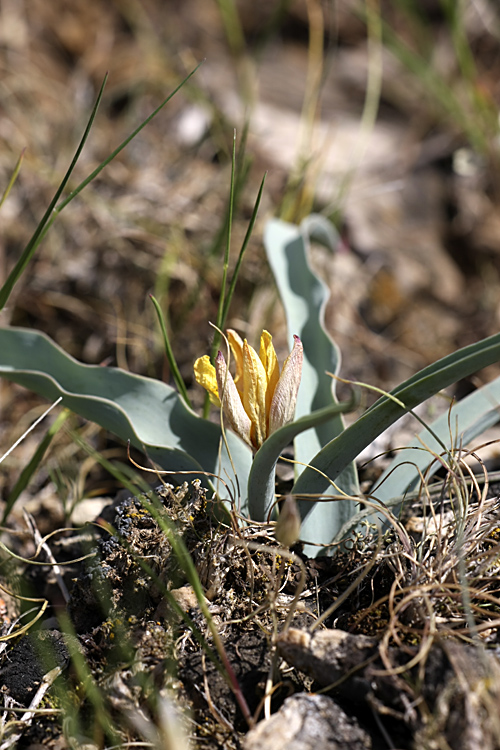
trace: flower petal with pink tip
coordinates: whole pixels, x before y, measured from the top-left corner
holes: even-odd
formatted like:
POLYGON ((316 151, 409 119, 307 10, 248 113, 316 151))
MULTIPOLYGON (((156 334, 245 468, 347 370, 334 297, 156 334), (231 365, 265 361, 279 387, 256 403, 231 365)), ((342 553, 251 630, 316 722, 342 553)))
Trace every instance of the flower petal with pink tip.
POLYGON ((269 414, 269 434, 292 421, 294 417, 298 391, 300 384, 302 372, 303 358, 303 346, 299 337, 294 334, 294 345, 292 351, 285 362, 279 379, 272 398, 269 414))

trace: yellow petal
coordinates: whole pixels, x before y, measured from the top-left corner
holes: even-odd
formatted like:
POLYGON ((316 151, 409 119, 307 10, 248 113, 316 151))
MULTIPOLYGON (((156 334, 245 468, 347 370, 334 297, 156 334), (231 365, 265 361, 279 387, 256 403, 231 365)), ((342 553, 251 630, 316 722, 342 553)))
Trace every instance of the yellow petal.
POLYGON ((218 390, 221 395, 223 405, 224 413, 232 429, 251 446, 251 421, 244 408, 232 376, 228 370, 222 353, 219 351, 215 363, 215 369, 217 380, 218 390))
POLYGON ((266 402, 266 414, 269 415, 271 403, 275 388, 279 379, 279 366, 278 361, 274 347, 272 343, 272 337, 270 333, 264 330, 261 336, 260 344, 259 357, 263 365, 266 372, 267 381, 266 402))
POLYGON ((255 350, 245 340, 243 346, 243 404, 246 412, 250 418, 252 425, 251 439, 253 444, 256 448, 260 447, 267 436, 266 417, 266 404, 267 376, 263 365, 255 350))
POLYGON ((280 427, 293 421, 298 391, 301 379, 303 358, 303 347, 299 337, 294 335, 294 345, 292 351, 285 362, 283 366, 282 372, 272 398, 269 416, 269 434, 271 434, 280 427))
POLYGON ((220 402, 218 392, 217 380, 215 367, 211 364, 209 356, 205 355, 197 359, 194 364, 194 372, 197 383, 207 390, 209 394, 212 403, 220 407, 220 402))
POLYGON ((243 341, 236 331, 232 329, 227 329, 227 337, 235 360, 236 374, 234 380, 237 387, 241 394, 243 378, 243 341))

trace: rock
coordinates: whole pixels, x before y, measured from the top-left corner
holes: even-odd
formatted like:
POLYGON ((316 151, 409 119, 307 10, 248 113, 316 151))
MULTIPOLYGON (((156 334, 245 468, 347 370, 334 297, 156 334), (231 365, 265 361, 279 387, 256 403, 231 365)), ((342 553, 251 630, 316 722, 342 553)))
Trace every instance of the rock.
POLYGON ((372 746, 370 737, 359 725, 356 719, 347 715, 333 699, 323 695, 300 693, 287 698, 280 710, 268 719, 262 721, 246 735, 243 745, 244 750, 340 750, 346 748, 353 750, 369 750, 372 746))
MULTIPOLYGON (((378 655, 378 640, 361 635, 355 635, 339 630, 321 630, 310 634, 301 630, 291 628, 280 635, 278 642, 278 649, 281 656, 290 664, 306 673, 324 687, 333 685, 363 666, 378 655)), ((343 694, 349 693, 350 697, 358 699, 365 697, 370 688, 369 682, 361 671, 360 676, 352 675, 343 686, 343 694)))

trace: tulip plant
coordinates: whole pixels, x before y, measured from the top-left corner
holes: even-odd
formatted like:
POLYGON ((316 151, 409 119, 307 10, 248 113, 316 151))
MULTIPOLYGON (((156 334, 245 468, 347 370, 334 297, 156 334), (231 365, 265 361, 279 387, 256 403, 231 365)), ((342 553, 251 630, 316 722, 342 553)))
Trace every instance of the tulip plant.
MULTIPOLYGON (((93 421, 143 451, 158 466, 184 481, 187 473, 200 478, 225 502, 254 520, 265 521, 275 512, 275 467, 284 448, 294 442, 295 480, 290 494, 297 499, 302 522, 301 535, 307 553, 315 556, 338 537, 360 500, 355 461, 359 453, 397 419, 440 390, 486 366, 500 360, 500 338, 498 334, 459 351, 424 369, 381 398, 345 430, 342 414, 356 408, 356 398, 340 404, 335 397, 335 379, 340 367, 340 352, 324 327, 324 309, 330 293, 309 264, 309 244, 312 237, 334 251, 338 240, 334 227, 322 216, 311 216, 298 226, 274 219, 267 225, 264 238, 267 255, 286 314, 291 352, 280 370, 270 332, 263 331, 258 352, 232 329, 227 330, 228 350, 216 352, 213 361, 205 354, 194 363, 195 376, 221 411, 220 425, 199 416, 191 407, 184 384, 172 385, 114 368, 83 365, 68 355, 46 336, 36 331, 17 328, 0 329, 0 376, 23 385, 53 401, 61 397, 63 406, 93 421), (230 352, 235 364, 235 377, 231 375, 230 352)), ((375 498, 385 504, 404 495, 436 455, 450 449, 450 424, 454 425, 454 439, 470 439, 498 420, 499 380, 461 401, 449 417, 424 430, 424 440, 430 451, 416 451, 414 446, 399 454, 385 481, 376 489, 375 498)), ((0 309, 5 305, 15 284, 59 212, 129 142, 135 132, 104 163, 61 203, 61 194, 84 143, 97 108, 96 104, 85 134, 71 166, 32 239, 0 291, 0 309)))
MULTIPOLYGON (((143 450, 160 468, 175 472, 191 472, 215 489, 222 501, 236 504, 239 510, 255 520, 267 520, 275 503, 275 467, 283 449, 293 441, 296 464, 296 479, 292 489, 302 517, 301 539, 307 542, 306 551, 313 556, 335 539, 354 511, 359 495, 354 458, 395 420, 444 387, 493 362, 500 360, 500 334, 454 353, 428 367, 380 399, 345 430, 341 414, 355 408, 355 400, 338 404, 334 392, 334 382, 327 372, 337 373, 340 354, 323 327, 323 311, 328 296, 326 288, 310 268, 307 258, 310 234, 335 241, 333 226, 321 217, 311 217, 300 227, 274 220, 267 226, 265 244, 286 311, 293 347, 280 372, 270 334, 263 332, 259 354, 233 331, 228 330, 228 340, 237 369, 233 380, 223 354, 218 353, 212 366, 205 354, 194 365, 197 379, 211 394, 213 402, 222 404, 222 424, 233 429, 222 431, 220 426, 198 416, 171 385, 116 369, 85 365, 71 358, 44 335, 34 331, 15 328, 0 329, 0 374, 53 400, 60 396, 64 405, 143 450), (334 496, 331 502, 313 502, 328 495, 334 496)), ((452 418, 458 434, 470 439, 499 419, 496 407, 500 397, 500 383, 496 381, 465 399, 455 409, 452 418)), ((411 450, 398 456, 399 469, 375 492, 377 499, 386 502, 403 495, 433 458, 432 452, 411 450)), ((443 452, 450 441, 448 414, 423 435, 430 451, 443 452)))

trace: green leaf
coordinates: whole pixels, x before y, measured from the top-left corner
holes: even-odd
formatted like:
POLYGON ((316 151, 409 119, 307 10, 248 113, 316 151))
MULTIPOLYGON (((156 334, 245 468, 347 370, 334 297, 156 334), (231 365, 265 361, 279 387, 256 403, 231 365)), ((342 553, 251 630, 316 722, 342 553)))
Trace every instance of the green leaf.
MULTIPOLYGON (((297 401, 296 414, 297 419, 336 402, 335 393, 335 382, 326 372, 339 373, 341 357, 339 349, 326 330, 324 322, 325 309, 330 295, 327 285, 312 271, 309 261, 310 238, 320 242, 332 251, 336 249, 339 239, 334 225, 321 215, 311 215, 304 220, 300 227, 277 219, 271 220, 265 227, 264 244, 286 314, 289 342, 293 344, 293 333, 300 336, 304 349, 304 358, 302 379, 297 401)), ((312 514, 310 504, 304 516, 301 537, 314 540, 319 532, 322 538, 331 540, 341 526, 354 511, 353 505, 350 501, 336 502, 334 506, 325 506, 312 514)), ((333 419, 297 436, 294 442, 295 459, 303 464, 308 464, 325 445, 345 430, 340 412, 333 419)), ((347 461, 341 475, 337 477, 337 486, 348 495, 358 494, 359 489, 356 465, 347 461)), ((306 552, 314 556, 317 552, 316 548, 308 547, 306 552)), ((326 487, 323 494, 334 491, 331 487, 326 487)), ((300 474, 303 466, 297 466, 296 473, 300 474)))
MULTIPOLYGON (((355 459, 357 455, 388 427, 407 412, 388 397, 381 397, 353 424, 321 450, 313 459, 310 466, 299 477, 292 490, 293 494, 298 495, 309 493, 323 494, 329 487, 330 482, 323 475, 334 481, 345 468, 355 459)), ((391 393, 405 404, 406 409, 412 409, 442 389, 475 372, 500 360, 500 333, 464 348, 432 364, 395 388, 391 393)), ((325 514, 323 508, 317 505, 299 502, 299 508, 304 518, 314 515, 318 517, 318 522, 315 528, 315 536, 310 540, 326 544, 334 537, 329 537, 329 531, 322 529, 320 521, 325 514)))
MULTIPOLYGON (((430 425, 432 432, 450 449, 452 438, 454 446, 466 445, 500 420, 500 377, 453 405, 451 412, 447 411, 430 425)), ((424 472, 434 459, 429 451, 439 455, 442 451, 442 446, 428 430, 424 429, 407 447, 398 451, 395 458, 381 476, 371 494, 379 500, 387 504, 391 500, 398 497, 402 499, 407 492, 415 490, 420 482, 420 471, 424 472), (423 448, 424 444, 430 451, 423 448)), ((436 462, 427 475, 429 477, 439 468, 440 464, 436 462)))
MULTIPOLYGON (((163 469, 178 472, 185 471, 210 472, 219 476, 225 481, 234 482, 235 476, 226 450, 222 447, 220 465, 218 456, 221 431, 219 426, 198 417, 184 402, 175 390, 163 382, 132 374, 116 368, 85 365, 69 356, 45 335, 31 330, 18 329, 0 329, 0 376, 17 383, 51 400, 62 396, 62 404, 72 411, 94 422, 143 451, 163 469)), ((245 492, 252 459, 251 450, 235 435, 228 433, 227 440, 240 486, 245 492)), ((219 489, 219 496, 228 500, 229 494, 221 483, 219 489)), ((243 513, 247 506, 245 493, 241 500, 243 513)), ((211 478, 212 485, 218 485, 217 479, 211 478)))
POLYGON ((249 514, 252 519, 265 522, 272 507, 275 495, 275 470, 276 464, 283 449, 292 442, 295 437, 304 431, 325 423, 331 420, 340 414, 351 412, 357 407, 358 399, 354 394, 352 399, 348 402, 335 403, 316 411, 282 427, 268 437, 255 455, 248 482, 249 514))
MULTIPOLYGON (((326 375, 327 370, 337 375, 340 365, 340 351, 326 331, 324 325, 324 310, 329 297, 329 291, 325 284, 311 269, 308 259, 310 234, 321 232, 322 240, 333 250, 338 239, 333 225, 321 216, 310 216, 301 227, 276 219, 269 221, 264 231, 264 243, 269 261, 286 314, 289 343, 293 347, 293 333, 300 337, 303 345, 304 355, 301 386, 299 390, 295 415, 297 419, 331 404, 335 399, 334 392, 335 384, 331 377, 326 375)), ((295 440, 296 458, 306 464, 328 442, 345 429, 339 414, 336 419, 318 426, 295 440)))

